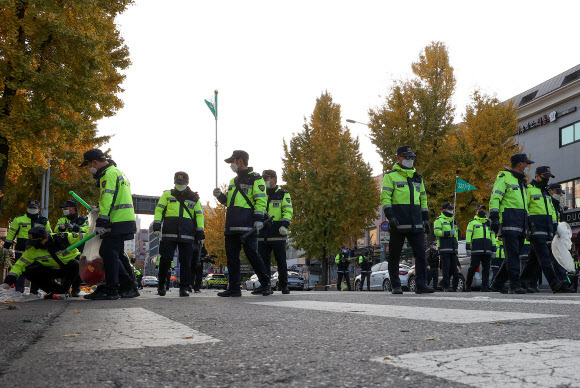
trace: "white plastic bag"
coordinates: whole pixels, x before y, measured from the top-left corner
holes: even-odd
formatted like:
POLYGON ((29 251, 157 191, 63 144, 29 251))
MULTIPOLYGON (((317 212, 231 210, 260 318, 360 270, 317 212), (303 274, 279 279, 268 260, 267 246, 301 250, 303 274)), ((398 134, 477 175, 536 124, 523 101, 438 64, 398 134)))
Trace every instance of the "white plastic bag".
POLYGON ((572 234, 571 227, 565 222, 559 222, 557 229, 557 233, 552 242, 552 252, 555 258, 560 265, 568 272, 575 272, 574 261, 570 252, 572 245, 572 240, 571 242, 572 234))
MULTIPOLYGON (((79 274, 82 280, 85 284, 94 285, 103 282, 105 277, 103 261, 99 253, 102 240, 97 235, 85 243, 79 264, 79 274)), ((89 234, 94 233, 95 226, 98 215, 98 210, 94 210, 89 213, 89 234)))

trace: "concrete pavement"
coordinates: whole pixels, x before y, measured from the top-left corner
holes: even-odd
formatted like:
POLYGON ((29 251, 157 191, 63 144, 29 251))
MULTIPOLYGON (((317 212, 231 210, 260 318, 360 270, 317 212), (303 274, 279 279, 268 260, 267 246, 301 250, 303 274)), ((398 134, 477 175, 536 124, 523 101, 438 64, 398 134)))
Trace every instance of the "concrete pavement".
POLYGON ((164 297, 155 296, 153 289, 146 289, 142 297, 133 300, 97 301, 74 299, 62 301, 42 300, 18 304, 19 310, 0 309, 0 338, 4 346, 0 347, 0 386, 167 386, 323 386, 368 387, 388 385, 422 387, 449 386, 495 386, 499 385, 533 387, 580 386, 580 372, 574 366, 580 354, 580 335, 575 318, 580 310, 580 294, 501 295, 493 293, 440 293, 428 295, 405 294, 397 296, 382 292, 293 292, 289 295, 253 296, 246 292, 242 298, 218 298, 215 291, 205 291, 187 298, 179 298, 175 289, 164 297))

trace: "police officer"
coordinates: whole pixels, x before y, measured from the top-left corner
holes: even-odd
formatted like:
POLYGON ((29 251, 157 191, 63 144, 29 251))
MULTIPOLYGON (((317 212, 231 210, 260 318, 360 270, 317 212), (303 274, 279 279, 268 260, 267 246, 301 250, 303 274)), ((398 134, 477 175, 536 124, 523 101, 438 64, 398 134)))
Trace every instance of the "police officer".
POLYGON ((366 278, 367 284, 367 290, 370 291, 370 286, 371 268, 373 264, 372 253, 370 249, 365 252, 359 256, 358 263, 361 269, 361 292, 364 288, 364 283, 366 278))
POLYGON ((557 217, 547 189, 549 179, 554 176, 551 172, 549 166, 541 166, 536 169, 535 179, 530 182, 527 192, 527 200, 529 204, 529 211, 530 217, 533 227, 530 231, 530 241, 532 248, 527 262, 521 273, 521 280, 523 288, 527 290, 529 283, 537 279, 537 268, 540 266, 551 288, 554 293, 563 292, 569 292, 568 282, 565 277, 561 279, 557 276, 552 265, 550 244, 555 234, 557 226, 557 217))
POLYGON ((524 243, 524 238, 527 230, 532 227, 529 217, 528 211, 527 184, 524 171, 533 163, 523 152, 511 156, 511 169, 499 172, 495 181, 490 201, 490 214, 491 228, 497 235, 502 237, 506 258, 500 267, 492 285, 492 290, 501 291, 506 280, 509 280, 509 293, 525 294, 526 290, 521 287, 520 274, 520 263, 519 259, 524 243))
POLYGON ((63 239, 58 239, 51 236, 44 226, 35 226, 27 232, 26 250, 11 268, 9 273, 4 280, 3 288, 8 289, 20 277, 24 277, 35 283, 47 293, 46 298, 51 298, 55 294, 67 294, 74 283, 80 283, 79 276, 79 264, 76 258, 81 254, 76 248, 68 252, 66 248, 78 241, 78 234, 75 238, 71 232, 63 239), (54 280, 60 279, 60 284, 54 280))
POLYGON ((143 275, 140 269, 135 269, 135 274, 138 288, 141 289, 143 289, 142 281, 143 275))
POLYGON ((412 248, 415 257, 416 277, 416 293, 433 293, 434 289, 426 285, 425 238, 424 234, 429 232, 429 214, 427 204, 427 199, 423 179, 413 167, 416 157, 411 146, 402 146, 397 149, 397 163, 393 165, 393 170, 385 173, 382 184, 381 201, 384 213, 389 221, 390 237, 388 269, 393 288, 392 294, 402 294, 401 284, 399 276, 399 265, 402 248, 406 238, 412 248))
POLYGON ((259 253, 264 262, 266 269, 270 269, 271 265, 270 259, 273 251, 278 271, 279 287, 283 294, 289 294, 288 283, 288 275, 286 253, 286 248, 288 229, 293 216, 293 209, 290 194, 285 190, 277 186, 277 173, 273 170, 264 170, 262 174, 266 186, 267 202, 266 212, 270 216, 274 217, 271 224, 261 230, 258 239, 258 247, 259 253))
MULTIPOLYGON (((63 217, 59 218, 56 225, 54 229, 54 233, 62 232, 67 231, 79 234, 81 239, 89 232, 89 227, 88 218, 83 216, 79 216, 77 209, 77 203, 71 200, 67 200, 64 204, 60 206, 63 210, 63 217)), ((78 249, 82 252, 82 248, 78 249)))
POLYGON ((265 296, 272 294, 270 283, 270 274, 266 267, 257 250, 257 234, 264 226, 263 222, 266 214, 267 199, 265 182, 261 176, 253 171, 252 167, 248 167, 249 157, 247 152, 240 150, 235 150, 231 156, 225 160, 237 176, 231 180, 226 194, 222 193, 219 188, 215 188, 213 193, 219 202, 227 206, 225 236, 225 245, 229 275, 228 289, 217 294, 221 297, 236 297, 241 296, 240 253, 242 247, 260 282, 260 286, 253 294, 261 294, 265 296), (245 238, 241 237, 249 232, 254 232, 245 238))
MULTIPOLYGON (((15 238, 16 242, 14 249, 16 250, 15 259, 18 260, 26 248, 26 244, 29 230, 37 226, 42 226, 49 232, 52 230, 49 222, 46 218, 39 215, 40 211, 40 202, 37 200, 30 200, 27 204, 27 214, 16 216, 11 224, 9 228, 4 246, 5 249, 10 249, 14 243, 15 238)), ((21 276, 15 283, 15 291, 23 293, 24 291, 24 284, 25 278, 21 276)), ((31 284, 31 290, 37 287, 33 284, 31 284)))
POLYGON ((484 205, 477 205, 475 217, 469 222, 466 233, 466 247, 467 255, 471 257, 471 260, 467 275, 465 291, 470 292, 474 276, 481 264, 482 269, 481 274, 482 277, 481 292, 490 292, 489 286, 490 268, 492 255, 496 252, 497 248, 495 234, 490 228, 489 221, 487 217, 486 208, 484 205))
POLYGON ((340 252, 336 255, 335 259, 335 263, 337 266, 337 291, 341 291, 343 277, 347 286, 347 290, 351 292, 351 288, 349 275, 350 257, 350 253, 347 247, 343 246, 340 252))
POLYGON ((98 216, 95 226, 94 233, 102 239, 99 254, 104 261, 106 286, 84 297, 94 300, 114 300, 121 298, 132 298, 138 295, 135 290, 135 285, 131 277, 122 263, 120 258, 123 253, 124 241, 133 239, 136 232, 135 216, 129 180, 117 167, 115 162, 106 158, 103 152, 98 149, 92 149, 84 153, 84 160, 80 167, 87 166, 95 179, 100 192, 98 211, 98 216))
POLYGON ((436 241, 431 241, 429 250, 427 250, 426 255, 427 263, 429 267, 427 274, 427 285, 432 282, 432 287, 436 290, 438 287, 440 260, 439 250, 438 250, 436 241))
MULTIPOLYGON (((155 210, 155 219, 153 225, 154 234, 162 239, 159 246, 160 260, 159 273, 164 274, 168 272, 177 248, 180 266, 179 296, 184 297, 190 296, 188 290, 191 286, 191 267, 194 260, 194 244, 201 244, 205 241, 204 226, 204 218, 199 195, 191 190, 189 186, 189 175, 181 170, 174 174, 174 188, 163 193, 159 200, 155 210)), ((161 297, 165 295, 166 277, 159 276, 158 293, 161 297)))
POLYGON ((458 267, 458 242, 459 230, 454 218, 454 208, 452 204, 448 202, 442 205, 442 214, 434 221, 434 233, 438 240, 438 246, 440 257, 443 276, 443 289, 447 292, 453 292, 457 291, 459 278, 458 267), (453 277, 453 283, 451 286, 450 279, 451 274, 453 277))
MULTIPOLYGON (((505 251, 503 247, 503 242, 501 237, 496 237, 497 250, 495 254, 496 255, 492 255, 491 263, 492 279, 492 284, 495 279, 501 265, 505 259, 505 251)), ((503 287, 498 290, 503 293, 508 293, 503 287)))

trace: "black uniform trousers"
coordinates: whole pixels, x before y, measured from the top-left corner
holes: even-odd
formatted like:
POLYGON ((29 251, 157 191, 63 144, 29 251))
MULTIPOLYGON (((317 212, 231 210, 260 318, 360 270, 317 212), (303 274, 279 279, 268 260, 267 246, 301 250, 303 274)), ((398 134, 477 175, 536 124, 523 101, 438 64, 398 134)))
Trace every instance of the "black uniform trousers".
POLYGON ((266 269, 257 249, 258 249, 257 237, 255 234, 247 238, 242 242, 240 234, 225 235, 225 248, 226 252, 229 277, 228 288, 231 292, 238 293, 241 291, 240 256, 242 247, 247 258, 258 278, 262 287, 266 285, 270 286, 270 274, 266 269))
POLYGON ((193 289, 196 290, 200 290, 203 278, 203 262, 197 262, 194 267, 193 265, 192 268, 192 281, 193 289))
POLYGON ((509 280, 510 286, 513 289, 521 287, 520 276, 520 254, 524 248, 524 235, 516 235, 508 234, 502 236, 505 257, 500 266, 496 275, 494 276, 493 283, 497 288, 502 288, 505 282, 509 280))
POLYGON ((336 272, 338 277, 337 280, 337 291, 341 291, 343 278, 346 283, 348 292, 349 291, 351 291, 350 279, 348 270, 344 271, 340 270, 336 272))
POLYGON ((41 265, 33 265, 27 268, 23 275, 24 277, 38 285, 38 287, 48 293, 59 294, 63 294, 68 293, 72 284, 80 285, 79 268, 79 263, 77 260, 73 259, 61 267, 49 267, 41 265), (60 279, 60 284, 55 281, 55 279, 60 279))
POLYGON ((427 273, 427 285, 429 285, 432 281, 432 287, 435 289, 439 288, 438 287, 439 274, 439 270, 437 269, 433 269, 431 268, 427 273))
MULTIPOLYGON (((191 265, 194 252, 193 243, 189 242, 184 242, 161 240, 159 247, 160 259, 159 274, 170 274, 170 268, 176 249, 178 249, 178 257, 180 265, 180 275, 179 284, 180 288, 188 288, 191 284, 191 265)), ((161 276, 159 276, 159 288, 170 285, 168 279, 161 276)))
POLYGON ((389 249, 390 255, 388 259, 388 270, 391 282, 393 288, 401 287, 401 283, 399 275, 399 266, 401 254, 405 239, 406 238, 410 245, 415 256, 416 284, 419 287, 426 287, 426 270, 425 247, 425 238, 423 232, 411 233, 404 233, 395 229, 390 231, 390 238, 389 249))
POLYGON ((442 267, 443 283, 443 289, 447 289, 452 288, 453 290, 457 290, 459 279, 459 275, 457 266, 458 262, 457 253, 450 253, 440 252, 440 258, 442 267), (451 275, 453 277, 453 281, 452 286, 450 280, 451 275))
POLYGON ((548 241, 546 238, 531 237, 530 241, 532 249, 528 257, 528 260, 521 274, 521 280, 527 287, 532 281, 534 285, 537 278, 537 268, 540 267, 551 287, 555 285, 559 280, 552 264, 548 241))
POLYGON ((361 271, 361 291, 364 287, 364 284, 366 278, 367 284, 367 290, 370 291, 370 283, 371 271, 361 271))
POLYGON ((491 255, 485 254, 472 254, 470 266, 468 270, 466 282, 466 287, 471 287, 473 280, 475 274, 479 268, 481 263, 482 270, 481 271, 482 280, 481 289, 489 289, 489 280, 491 260, 491 255))
POLYGON ((266 241, 258 241, 258 252, 263 261, 267 271, 269 271, 271 267, 271 263, 270 259, 273 251, 274 255, 278 270, 278 288, 281 289, 287 288, 288 284, 288 275, 286 249, 286 239, 282 240, 270 241, 266 239, 266 241))
POLYGON ((121 255, 123 255, 124 245, 124 240, 119 237, 105 236, 102 241, 99 253, 104 263, 106 287, 110 293, 114 293, 118 292, 119 286, 123 289, 131 288, 132 281, 124 266, 121 264, 121 255))

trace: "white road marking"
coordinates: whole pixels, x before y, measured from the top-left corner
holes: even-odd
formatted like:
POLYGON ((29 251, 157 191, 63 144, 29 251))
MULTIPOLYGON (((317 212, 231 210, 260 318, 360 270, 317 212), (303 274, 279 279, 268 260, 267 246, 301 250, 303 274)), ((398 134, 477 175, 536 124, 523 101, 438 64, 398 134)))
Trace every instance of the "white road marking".
POLYGON ((574 366, 575 361, 580 357, 580 341, 567 339, 508 344, 408 354, 397 356, 382 357, 371 360, 452 381, 477 387, 541 387, 578 386, 580 381, 580 369, 574 366))
POLYGON ((63 350, 83 351, 92 350, 132 349, 150 347, 162 347, 174 345, 184 345, 220 342, 220 340, 199 332, 185 325, 142 308, 120 308, 116 309, 79 309, 77 314, 74 310, 68 310, 59 317, 43 336, 38 345, 43 350, 49 352, 59 352, 63 350))
POLYGON ((523 298, 519 299, 513 298, 495 298, 483 296, 468 297, 428 296, 403 296, 398 298, 421 300, 461 301, 466 302, 483 302, 506 303, 535 304, 579 305, 580 305, 580 300, 561 299, 531 299, 523 298))
POLYGON ((295 301, 261 302, 255 302, 250 304, 311 310, 344 313, 350 313, 391 318, 396 318, 449 323, 468 323, 489 322, 530 319, 564 317, 561 315, 541 314, 498 311, 437 308, 413 306, 383 305, 374 304, 346 303, 300 300, 295 301))

